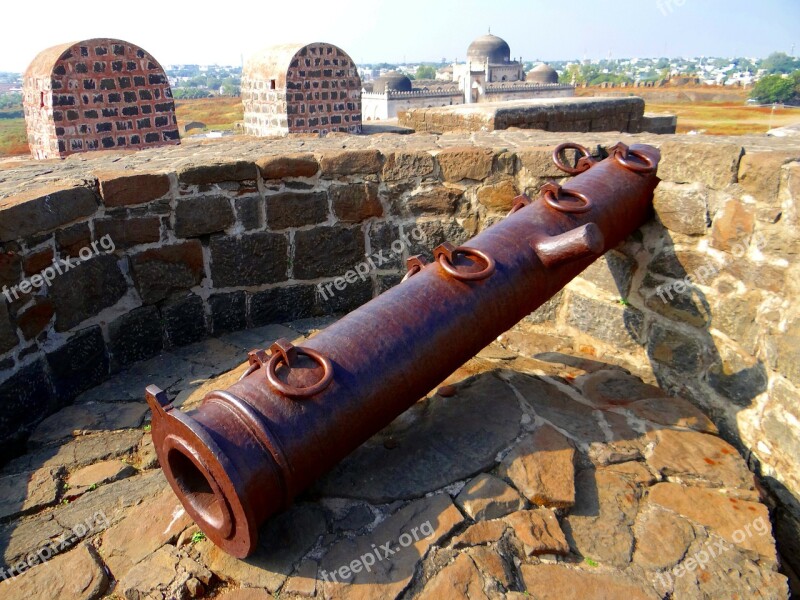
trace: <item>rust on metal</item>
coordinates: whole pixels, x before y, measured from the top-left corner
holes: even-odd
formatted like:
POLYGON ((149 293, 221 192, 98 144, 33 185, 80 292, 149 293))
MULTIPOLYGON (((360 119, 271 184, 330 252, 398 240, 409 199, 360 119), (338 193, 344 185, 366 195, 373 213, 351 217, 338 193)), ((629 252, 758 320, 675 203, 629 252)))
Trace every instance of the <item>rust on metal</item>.
POLYGON ((225 390, 211 391, 197 409, 186 412, 174 409, 166 394, 154 385, 147 388, 146 397, 153 413, 152 437, 164 474, 186 509, 210 540, 232 555, 244 558, 256 548, 259 525, 289 504, 304 489, 430 391, 495 338, 545 302, 607 250, 616 246, 650 217, 660 152, 649 145, 616 146, 609 159, 593 161, 584 147, 567 146, 582 153, 582 171, 562 186, 548 184, 535 201, 517 198, 511 213, 458 248, 446 243, 437 248, 434 264, 414 256, 405 280, 296 347, 285 339, 249 354, 250 366, 241 379, 225 390))

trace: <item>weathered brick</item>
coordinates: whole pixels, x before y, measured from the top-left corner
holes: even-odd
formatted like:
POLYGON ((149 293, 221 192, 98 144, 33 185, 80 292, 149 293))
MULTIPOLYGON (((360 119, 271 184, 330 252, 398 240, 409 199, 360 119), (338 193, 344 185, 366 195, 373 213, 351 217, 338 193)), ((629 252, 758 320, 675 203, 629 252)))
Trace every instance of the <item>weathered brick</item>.
POLYGON ((292 227, 300 227, 324 222, 328 217, 328 198, 324 192, 305 193, 289 192, 284 192, 266 197, 267 224, 270 229, 277 230, 292 227))
POLYGON ((122 171, 105 171, 93 174, 98 178, 100 193, 104 204, 109 208, 135 205, 147 203, 162 197, 170 192, 170 180, 168 174, 150 173, 133 173, 122 171))
POLYGON ((360 227, 355 227, 333 226, 335 227, 318 227, 311 230, 295 232, 294 276, 298 279, 313 279, 321 277, 342 275, 364 259, 364 237, 360 227))
POLYGON ((147 359, 157 355, 163 349, 163 333, 161 319, 158 310, 155 306, 142 306, 118 318, 109 324, 109 348, 115 367, 122 367, 137 361, 147 359))
POLYGON ((312 154, 286 154, 288 155, 270 156, 261 159, 255 162, 260 171, 262 178, 266 180, 274 180, 293 177, 311 177, 315 175, 319 169, 319 164, 312 154))
POLYGON ((444 149, 435 157, 441 168, 443 179, 449 182, 457 182, 465 179, 482 180, 490 175, 494 157, 493 151, 487 149, 471 147, 453 147, 444 149))
POLYGON ((293 286, 273 288, 251 294, 249 306, 251 326, 257 327, 269 324, 285 322, 303 318, 307 318, 315 315, 315 287, 311 285, 295 285, 293 286))
POLYGON ((222 294, 215 294, 209 297, 208 301, 211 310, 212 330, 213 335, 244 329, 247 325, 246 302, 246 294, 243 290, 237 292, 222 294))
POLYGON ((378 197, 377 185, 369 183, 330 187, 329 192, 334 214, 339 221, 346 223, 357 223, 369 218, 382 216, 383 209, 378 197))
POLYGON ((288 243, 285 235, 273 233, 259 232, 238 237, 213 236, 210 243, 211 257, 211 275, 216 288, 226 287, 258 285, 277 282, 285 280, 288 260, 288 243))
POLYGON ((98 314, 104 309, 114 305, 128 290, 128 285, 117 264, 117 259, 112 255, 99 255, 91 258, 67 270, 63 267, 64 273, 55 277, 49 291, 56 313, 56 331, 65 331, 71 329, 83 321, 98 314))
POLYGON ((58 186, 41 187, 15 195, 0 199, 0 243, 50 231, 79 219, 87 217, 95 213, 98 208, 98 199, 94 192, 85 185, 64 183, 58 186))
MULTIPOLYGON (((555 147, 526 147, 516 153, 518 157, 521 165, 531 176, 539 178, 558 178, 565 177, 566 173, 557 168, 553 161, 552 154, 555 147)), ((562 155, 566 157, 566 161, 570 166, 574 166, 576 161, 576 152, 573 150, 567 150, 562 155)))
POLYGON ((330 152, 325 154, 320 161, 323 175, 328 176, 374 174, 379 172, 382 165, 380 152, 377 150, 346 150, 338 152, 330 152))
POLYGON ((179 199, 175 211, 175 235, 181 238, 194 237, 211 233, 220 232, 233 225, 235 219, 231 205, 231 201, 225 196, 207 196, 187 197, 179 199))
POLYGON ((88 223, 78 223, 57 231, 56 230, 55 237, 59 251, 62 256, 66 256, 77 257, 83 248, 90 248, 91 240, 91 232, 88 223))
POLYGON ((117 252, 127 249, 135 245, 153 243, 160 241, 160 218, 155 216, 148 217, 128 218, 113 218, 96 220, 94 224, 95 236, 98 240, 108 235, 115 247, 117 252))
POLYGON ((4 248, 0 248, 0 286, 13 286, 18 282, 22 274, 22 261, 20 253, 16 249, 4 248))
POLYGON ((33 339, 43 331, 49 323, 53 316, 55 311, 53 304, 48 298, 37 298, 36 303, 19 314, 17 319, 17 323, 26 340, 33 339))
POLYGON ((234 161, 236 162, 216 163, 184 167, 178 171, 178 179, 181 184, 206 184, 230 181, 235 181, 256 180, 258 172, 255 163, 248 161, 234 161))
POLYGON ((183 292, 199 284, 205 276, 201 243, 195 239, 184 243, 146 250, 131 257, 134 279, 138 291, 144 304, 153 304, 166 298, 173 293, 183 292))
POLYGON ((173 346, 184 346, 202 340, 207 336, 207 332, 203 302, 199 296, 192 294, 173 297, 164 302, 160 309, 164 326, 169 342, 173 346))
POLYGON ((47 267, 52 265, 54 254, 52 248, 47 248, 30 254, 28 254, 23 261, 23 269, 26 275, 32 275, 40 272, 47 267))
POLYGON ((70 338, 68 342, 58 349, 46 355, 50 370, 59 400, 64 404, 68 403, 84 391, 102 383, 109 374, 109 363, 106 346, 99 326, 94 326, 80 331, 70 338))

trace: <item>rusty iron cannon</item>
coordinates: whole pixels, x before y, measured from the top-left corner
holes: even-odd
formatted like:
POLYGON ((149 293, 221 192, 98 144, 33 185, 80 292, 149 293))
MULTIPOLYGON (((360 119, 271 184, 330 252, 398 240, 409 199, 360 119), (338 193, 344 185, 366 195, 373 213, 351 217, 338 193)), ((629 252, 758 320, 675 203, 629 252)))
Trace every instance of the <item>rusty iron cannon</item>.
POLYGON ((509 215, 458 248, 446 243, 434 249, 435 262, 428 264, 419 256, 410 258, 405 280, 296 347, 286 340, 276 341, 269 350, 250 351, 250 367, 239 381, 226 390, 210 392, 196 410, 184 412, 173 408, 164 392, 154 385, 147 388, 146 397, 152 411, 152 435, 162 469, 184 507, 210 540, 235 557, 245 557, 256 548, 258 527, 273 514, 287 507, 296 495, 431 390, 494 339, 545 302, 607 250, 615 247, 648 219, 657 178, 658 150, 648 145, 612 146, 609 157, 599 162, 578 144, 563 144, 553 153, 557 166, 576 177, 561 186, 554 182, 543 185, 538 202, 519 195, 509 215), (560 156, 569 147, 583 155, 574 167, 564 164, 560 156))

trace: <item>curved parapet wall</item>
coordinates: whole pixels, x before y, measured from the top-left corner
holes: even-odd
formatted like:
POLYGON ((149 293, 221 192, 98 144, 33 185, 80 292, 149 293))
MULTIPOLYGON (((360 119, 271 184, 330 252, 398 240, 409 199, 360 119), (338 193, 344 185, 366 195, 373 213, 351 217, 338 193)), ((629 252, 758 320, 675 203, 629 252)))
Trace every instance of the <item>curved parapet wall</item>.
MULTIPOLYGON (((657 144, 662 153, 652 221, 599 261, 518 327, 535 333, 513 330, 502 338, 511 348, 538 339, 537 347, 523 346, 529 356, 542 350, 595 356, 597 361, 619 364, 708 410, 721 432, 757 465, 784 504, 775 514, 779 539, 788 545, 787 558, 799 557, 800 507, 800 437, 794 424, 800 417, 800 316, 795 298, 800 294, 800 144, 789 139, 584 133, 507 130, 488 135, 349 136, 328 140, 302 141, 233 138, 141 153, 97 153, 61 164, 22 164, 2 171, 0 202, 0 460, 23 451, 25 438, 39 421, 134 362, 151 358, 140 373, 164 373, 164 377, 139 378, 130 395, 108 387, 106 398, 142 402, 144 384, 169 381, 159 353, 233 330, 352 310, 401 280, 407 256, 427 253, 441 242, 461 243, 506 214, 519 191, 533 196, 545 180, 564 176, 551 162, 552 147, 568 139, 592 148, 623 142, 657 144)), ((671 420, 670 404, 651 397, 626 406, 671 420)))
POLYGON ((39 159, 64 157, 73 153, 118 148, 135 149, 180 143, 171 89, 164 70, 150 54, 133 44, 121 40, 102 38, 58 45, 43 51, 31 62, 23 78, 24 108, 29 144, 33 157, 39 159))
POLYGON ((291 133, 361 132, 361 82, 356 65, 346 52, 334 45, 325 43, 285 44, 268 47, 250 58, 244 66, 241 85, 244 110, 245 132, 250 135, 264 137, 285 135, 291 133))

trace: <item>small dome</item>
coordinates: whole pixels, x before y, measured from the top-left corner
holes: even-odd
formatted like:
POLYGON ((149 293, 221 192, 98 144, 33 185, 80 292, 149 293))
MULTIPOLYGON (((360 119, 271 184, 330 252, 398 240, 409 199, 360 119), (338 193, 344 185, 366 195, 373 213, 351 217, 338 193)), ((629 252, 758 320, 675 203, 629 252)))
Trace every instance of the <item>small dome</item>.
POLYGON ((469 46, 467 52, 467 60, 474 62, 483 62, 488 59, 489 64, 501 64, 510 62, 510 46, 502 39, 492 34, 488 34, 476 38, 469 46))
POLYGON ((410 79, 405 75, 396 71, 391 71, 377 78, 373 84, 373 92, 378 93, 383 93, 387 91, 412 91, 412 84, 410 79))
POLYGON ((559 77, 557 71, 550 66, 542 62, 526 74, 526 81, 536 83, 547 84, 554 83, 558 83, 559 77))

